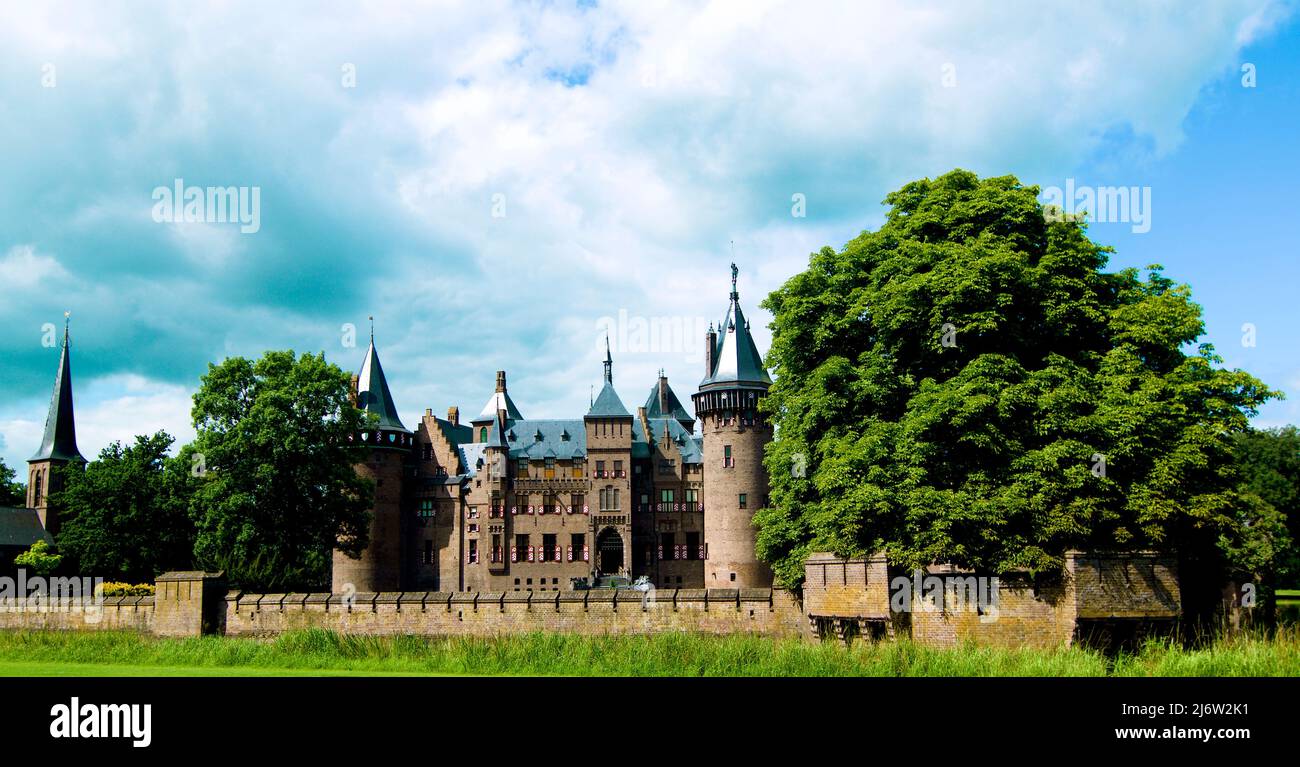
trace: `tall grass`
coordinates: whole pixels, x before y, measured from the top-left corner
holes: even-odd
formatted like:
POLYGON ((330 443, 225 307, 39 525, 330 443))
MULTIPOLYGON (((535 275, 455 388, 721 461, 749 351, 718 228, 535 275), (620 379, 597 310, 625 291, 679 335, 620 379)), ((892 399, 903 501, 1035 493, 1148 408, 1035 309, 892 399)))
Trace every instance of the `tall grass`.
POLYGON ((1255 636, 1224 640, 1206 648, 1189 650, 1152 640, 1135 653, 1111 657, 1078 647, 1049 650, 983 647, 927 648, 909 642, 855 643, 853 647, 749 636, 711 636, 677 633, 642 636, 593 637, 540 633, 489 638, 449 637, 445 638, 352 636, 312 628, 267 639, 212 637, 167 640, 129 632, 0 632, 0 661, 119 664, 135 666, 306 670, 487 675, 708 676, 1215 676, 1300 675, 1300 634, 1291 629, 1270 637, 1255 636))

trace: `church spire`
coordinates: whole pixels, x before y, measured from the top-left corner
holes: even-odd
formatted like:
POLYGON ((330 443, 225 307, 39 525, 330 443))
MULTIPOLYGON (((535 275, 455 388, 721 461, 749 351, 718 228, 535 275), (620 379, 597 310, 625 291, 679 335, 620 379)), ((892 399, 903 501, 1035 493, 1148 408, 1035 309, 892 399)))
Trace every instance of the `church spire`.
POLYGON ((65 311, 65 331, 60 362, 47 415, 43 440, 39 450, 29 461, 85 461, 78 449, 76 442, 72 384, 70 365, 69 330, 69 313, 65 311))

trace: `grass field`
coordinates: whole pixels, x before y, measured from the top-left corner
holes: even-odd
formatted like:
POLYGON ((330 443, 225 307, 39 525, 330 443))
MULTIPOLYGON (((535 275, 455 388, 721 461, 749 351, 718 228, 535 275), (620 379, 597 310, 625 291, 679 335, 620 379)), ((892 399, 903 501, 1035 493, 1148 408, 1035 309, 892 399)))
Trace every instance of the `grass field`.
POLYGON ((922 648, 909 642, 857 644, 850 650, 833 643, 818 644, 744 636, 717 637, 687 634, 605 637, 535 634, 490 639, 344 636, 318 629, 291 633, 268 640, 218 637, 164 639, 128 632, 0 632, 0 676, 96 676, 473 675, 690 676, 1300 676, 1300 633, 1290 628, 1271 638, 1250 637, 1221 641, 1206 649, 1189 650, 1151 642, 1137 652, 1110 658, 1096 652, 1077 648, 1053 650, 1003 649, 971 646, 949 649, 922 648))

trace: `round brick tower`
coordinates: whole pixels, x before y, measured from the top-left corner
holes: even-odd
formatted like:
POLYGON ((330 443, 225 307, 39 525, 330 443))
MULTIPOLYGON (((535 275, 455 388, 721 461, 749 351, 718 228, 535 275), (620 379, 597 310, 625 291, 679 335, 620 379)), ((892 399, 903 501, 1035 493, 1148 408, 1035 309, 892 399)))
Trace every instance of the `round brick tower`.
POLYGON ((414 436, 400 421, 375 350, 372 330, 370 346, 360 372, 355 380, 356 405, 370 416, 373 422, 370 429, 357 436, 358 441, 370 448, 365 462, 354 465, 357 474, 375 483, 368 547, 355 559, 335 550, 333 555, 332 591, 336 593, 394 591, 400 590, 402 569, 401 554, 404 473, 414 445, 414 436))
POLYGON ((749 325, 739 305, 736 287, 737 269, 732 263, 732 290, 726 319, 715 332, 711 327, 706 339, 706 375, 693 397, 696 417, 701 420, 703 432, 703 474, 704 536, 706 545, 705 584, 708 588, 771 587, 773 580, 771 569, 758 559, 755 551, 756 533, 752 514, 766 502, 770 483, 763 463, 764 447, 773 437, 773 429, 758 412, 758 403, 772 383, 751 336, 749 325))

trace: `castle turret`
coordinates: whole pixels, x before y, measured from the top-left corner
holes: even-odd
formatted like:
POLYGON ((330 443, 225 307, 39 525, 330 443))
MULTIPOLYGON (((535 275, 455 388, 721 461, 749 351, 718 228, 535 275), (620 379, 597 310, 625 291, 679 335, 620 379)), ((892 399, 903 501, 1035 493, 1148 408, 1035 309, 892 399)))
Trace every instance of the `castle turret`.
POLYGON ((705 586, 711 588, 771 587, 773 575, 769 567, 758 559, 755 551, 756 533, 752 515, 767 499, 770 483, 763 463, 764 447, 772 439, 773 430, 758 411, 758 404, 772 383, 750 333, 750 326, 739 305, 736 284, 738 269, 732 264, 732 288, 727 316, 715 333, 711 328, 706 338, 707 373, 693 397, 696 417, 701 420, 703 432, 703 498, 706 553, 705 586))
POLYGON ((59 367, 57 372, 41 445, 37 452, 28 460, 29 468, 26 506, 36 510, 42 525, 51 536, 58 532, 59 520, 49 506, 49 495, 62 489, 60 469, 70 464, 81 465, 86 463, 76 444, 70 357, 70 348, 68 322, 65 313, 65 330, 59 367))
POLYGON ((395 591, 400 588, 402 568, 401 551, 404 500, 403 495, 403 478, 406 466, 412 456, 414 436, 400 420, 376 351, 372 327, 370 344, 356 381, 356 406, 368 416, 371 424, 358 437, 358 442, 368 447, 365 462, 355 465, 357 474, 375 483, 368 546, 356 559, 335 550, 333 558, 332 587, 333 592, 362 592, 395 591))

